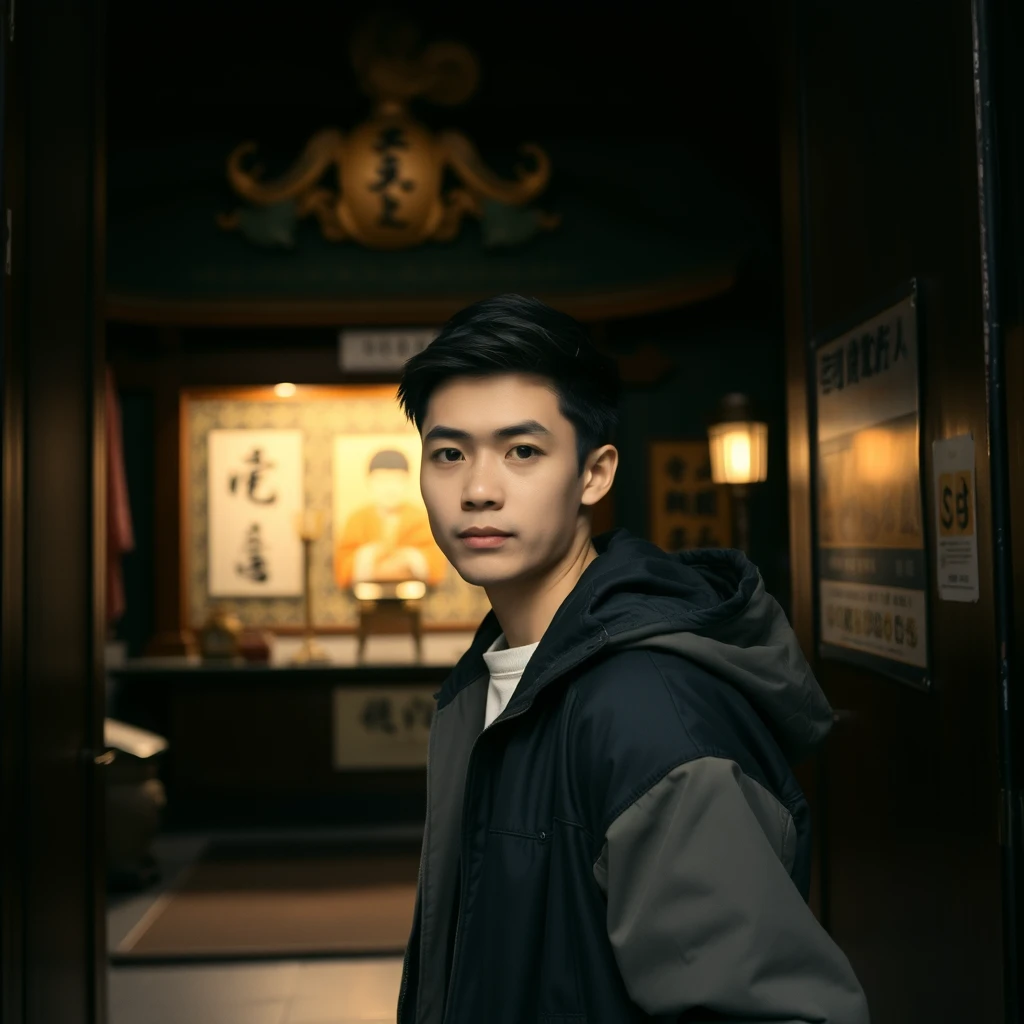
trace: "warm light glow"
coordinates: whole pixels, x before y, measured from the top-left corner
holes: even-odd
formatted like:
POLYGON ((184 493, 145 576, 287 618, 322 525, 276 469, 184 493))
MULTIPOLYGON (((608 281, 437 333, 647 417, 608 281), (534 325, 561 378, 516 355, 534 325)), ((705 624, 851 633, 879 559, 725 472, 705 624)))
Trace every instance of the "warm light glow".
POLYGON ((883 427, 861 430, 854 436, 852 450, 854 471, 858 480, 869 485, 886 486, 905 479, 913 473, 912 462, 916 437, 911 432, 901 432, 883 427))
POLYGON ((281 398, 288 398, 292 397, 296 394, 297 388, 295 383, 283 382, 277 384, 274 388, 275 394, 281 398))
POLYGON ((294 520, 295 529, 301 540, 315 541, 322 535, 325 523, 324 511, 317 509, 305 509, 295 513, 294 520))
POLYGON ((736 484, 747 484, 765 481, 767 474, 767 424, 758 422, 725 422, 709 426, 709 439, 712 477, 715 483, 736 484))
POLYGON ((369 582, 359 582, 354 585, 353 590, 354 596, 361 601, 371 601, 380 599, 383 593, 383 588, 380 584, 369 582))
POLYGON ((422 598, 427 590, 424 581, 414 580, 400 582, 396 587, 396 596, 401 599, 406 600, 414 600, 422 598))

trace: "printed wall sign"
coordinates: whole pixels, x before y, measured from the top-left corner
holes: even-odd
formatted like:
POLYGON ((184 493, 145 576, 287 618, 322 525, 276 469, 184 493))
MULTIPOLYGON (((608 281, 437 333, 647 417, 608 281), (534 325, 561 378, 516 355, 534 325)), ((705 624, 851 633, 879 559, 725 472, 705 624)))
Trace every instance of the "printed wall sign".
POLYGON ((928 673, 927 565, 922 509, 919 384, 916 290, 912 287, 903 298, 848 330, 831 332, 814 344, 815 396, 817 574, 819 642, 821 656, 856 663, 913 684, 927 687, 928 673))
POLYGON ((940 600, 971 602, 979 601, 979 571, 976 523, 975 454, 973 436, 969 434, 947 439, 938 439, 933 442, 933 456, 936 520, 936 574, 940 600))

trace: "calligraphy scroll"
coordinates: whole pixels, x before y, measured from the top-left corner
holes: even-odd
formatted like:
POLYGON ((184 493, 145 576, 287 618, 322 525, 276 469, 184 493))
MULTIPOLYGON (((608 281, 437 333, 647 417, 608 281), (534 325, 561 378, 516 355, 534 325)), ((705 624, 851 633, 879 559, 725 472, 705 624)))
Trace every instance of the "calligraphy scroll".
POLYGON ((303 480, 303 436, 300 430, 215 429, 208 433, 209 593, 211 597, 296 596, 303 594, 303 548, 294 527, 294 515, 304 507, 303 480))

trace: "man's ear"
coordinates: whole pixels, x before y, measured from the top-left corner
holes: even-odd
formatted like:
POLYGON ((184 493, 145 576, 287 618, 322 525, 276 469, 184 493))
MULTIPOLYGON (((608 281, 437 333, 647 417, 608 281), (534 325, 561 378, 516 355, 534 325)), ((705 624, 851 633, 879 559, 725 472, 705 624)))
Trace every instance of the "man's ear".
POLYGON ((597 504, 610 490, 613 486, 618 464, 618 452, 614 445, 608 444, 594 450, 588 457, 583 474, 584 485, 581 500, 582 505, 592 506, 597 504))

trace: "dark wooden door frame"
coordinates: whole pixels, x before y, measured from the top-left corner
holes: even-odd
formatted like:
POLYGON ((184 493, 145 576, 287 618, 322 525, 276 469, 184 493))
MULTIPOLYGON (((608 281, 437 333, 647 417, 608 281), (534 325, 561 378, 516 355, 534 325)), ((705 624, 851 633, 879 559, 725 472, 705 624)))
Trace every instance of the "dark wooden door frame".
POLYGON ((12 28, 12 0, 0 2, 4 95, 3 211, 10 211, 10 272, 5 274, 2 349, 2 511, 0 515, 0 751, 0 815, 4 833, 0 885, 0 1010, 4 1019, 29 1024, 102 1024, 106 1016, 104 804, 100 764, 104 710, 105 486, 102 297, 103 281, 103 33, 101 0, 54 0, 46 4, 17 4, 12 28))
POLYGON ((998 730, 1000 790, 1000 835, 1003 902, 1004 991, 1008 1021, 1019 1019, 1021 1011, 1021 948, 1022 792, 1019 762, 1020 676, 1016 638, 1013 541, 1013 518, 1011 512, 1010 444, 1008 434, 1007 363, 1003 282, 1018 278, 1022 268, 1015 264, 1020 256, 1004 229, 1002 180, 1013 181, 1011 153, 997 135, 997 117, 1004 120, 1007 133, 1020 133, 1015 121, 1022 111, 1013 107, 1004 62, 1017 62, 1020 53, 1006 43, 1019 33, 1020 22, 1013 23, 1019 32, 1007 31, 1010 9, 996 0, 971 0, 978 177, 978 195, 981 236, 982 301, 985 339, 989 454, 990 460, 996 643, 998 652, 999 715, 998 730))
MULTIPOLYGON (((999 700, 979 687, 976 699, 991 705, 990 723, 993 748, 975 751, 973 756, 986 758, 995 767, 994 742, 999 731, 998 780, 993 770, 991 791, 977 793, 975 799, 992 812, 992 866, 999 865, 995 843, 1001 844, 1002 875, 1000 889, 1003 925, 1001 946, 1002 960, 1003 999, 993 987, 991 1005, 1002 1002, 1006 1021, 1019 1020, 1021 963, 1021 831, 1020 696, 1013 687, 1019 687, 1019 652, 1014 650, 1014 628, 1024 621, 1018 610, 1016 623, 1013 596, 1015 554, 1018 568, 1016 578, 1022 580, 1020 546, 1022 534, 1011 512, 1011 501, 1021 504, 1024 490, 1019 481, 1024 465, 1024 445, 1020 441, 1024 402, 1007 384, 1007 370, 1004 360, 1016 360, 1015 384, 1024 379, 1024 357, 1009 344, 1012 334, 1019 350, 1024 339, 1023 289, 1019 283, 1022 263, 1021 250, 1020 128, 1015 126, 1020 114, 1020 74, 1011 83, 1005 72, 1016 60, 1022 35, 1020 14, 1010 17, 1013 5, 1003 0, 976 0, 967 8, 960 9, 957 21, 970 46, 970 20, 973 13, 977 132, 978 204, 982 229, 982 282, 962 280, 963 276, 948 272, 951 265, 958 268, 961 264, 946 262, 941 265, 948 275, 943 283, 947 295, 955 293, 962 312, 964 291, 983 291, 986 299, 979 307, 980 318, 970 325, 980 336, 983 316, 988 345, 986 349, 984 389, 976 388, 980 378, 981 344, 977 345, 978 358, 977 375, 974 379, 975 395, 984 402, 984 409, 975 406, 971 423, 977 440, 980 463, 979 480, 987 469, 991 489, 978 509, 980 523, 987 518, 981 536, 992 539, 991 550, 981 554, 990 556, 992 592, 988 597, 992 608, 992 675, 987 664, 974 666, 989 684, 998 676, 999 700), (997 235, 1010 219, 1014 223, 1018 245, 997 235), (1016 281, 1016 303, 1010 301, 1007 294, 1001 301, 999 285, 1016 281), (1013 209, 1013 219, 1000 214, 999 182, 1006 188, 1007 210, 1013 209), (1006 143, 1015 130, 1013 160, 1007 161, 1006 143), (995 825, 997 797, 1001 821, 997 840, 995 825), (993 115, 1002 119, 997 132, 989 121, 993 115), (1012 543, 1012 533, 1017 532, 1016 552, 1012 543), (1013 475, 1010 471, 1010 460, 1015 458, 1013 475), (1012 756, 1016 749, 1016 765, 1012 756)), ((782 138, 782 193, 786 279, 788 387, 787 396, 789 431, 789 471, 794 607, 794 624, 804 649, 814 657, 813 591, 814 555, 810 542, 813 474, 810 462, 808 396, 815 383, 807 378, 807 340, 816 325, 812 313, 822 316, 818 307, 829 303, 811 289, 820 277, 835 293, 835 274, 812 260, 821 256, 820 237, 817 253, 812 252, 812 209, 820 213, 821 197, 814 206, 809 199, 808 183, 811 179, 809 153, 814 153, 813 144, 808 128, 808 106, 816 99, 805 77, 810 44, 822 41, 807 39, 807 9, 812 5, 796 0, 785 5, 790 18, 782 42, 785 76, 781 126, 782 138)), ((845 889, 846 921, 849 925, 850 894, 859 884, 849 878, 841 879, 839 869, 829 878, 829 863, 840 850, 829 849, 829 837, 835 832, 827 825, 833 782, 823 774, 830 757, 821 758, 818 772, 810 771, 816 834, 821 844, 818 853, 819 874, 815 895, 819 897, 816 908, 825 927, 842 922, 832 921, 829 892, 845 889)), ((857 720, 857 714, 840 718, 831 745, 849 750, 856 736, 868 723, 857 720)), ((858 699, 854 690, 833 665, 824 675, 825 683, 836 682, 836 691, 858 699)), ((999 905, 977 906, 977 921, 998 923, 999 905)), ((896 872, 905 871, 896 849, 890 849, 883 859, 896 872)), ((963 66, 971 55, 962 47, 958 104, 969 99, 963 92, 963 66)), ((933 399, 948 384, 936 370, 930 385, 933 399)), ((835 171, 817 153, 818 176, 835 171)), ((833 823, 846 815, 848 808, 839 805, 831 811, 833 823)), ((855 98, 849 100, 849 108, 870 116, 855 98)), ((867 905, 879 895, 862 887, 862 895, 867 905)), ((843 131, 842 109, 831 130, 837 134, 843 131)), ((878 706, 864 699, 865 714, 877 714, 878 706)), ((873 1006, 873 1016, 883 1017, 891 1007, 873 1006)), ((950 897, 934 886, 932 891, 936 902, 950 897)), ((831 182, 838 203, 844 182, 831 182)), ((970 878, 950 879, 950 887, 967 884, 970 878)), ((857 268, 844 265, 841 272, 857 275, 857 268)), ((951 694, 938 692, 934 700, 948 700, 951 694)), ((936 323, 933 340, 938 341, 941 334, 936 323)), ((821 98, 817 97, 820 133, 821 98)), ((861 680, 866 694, 871 681, 861 680)), ((1022 522, 1019 508, 1015 508, 1017 523, 1022 522)), ((975 636, 975 650, 980 653, 982 648, 975 636)), ((852 862, 848 856, 843 862, 848 870, 852 862)), ((936 421, 934 415, 929 427, 935 431, 936 421)), ((859 240, 854 240, 854 250, 859 253, 859 240)), ((925 701, 918 701, 919 710, 924 710, 925 701)), ((967 688, 960 686, 960 700, 967 688)), ((962 402, 956 414, 964 414, 962 402)), ((901 700, 900 707, 906 707, 910 702, 901 700)), ((955 988, 955 978, 950 978, 950 986, 955 988)), ((942 941, 943 937, 936 935, 934 941, 942 941)), ((962 116, 962 105, 955 113, 962 116)), ((820 89, 822 81, 813 84, 820 89)))

